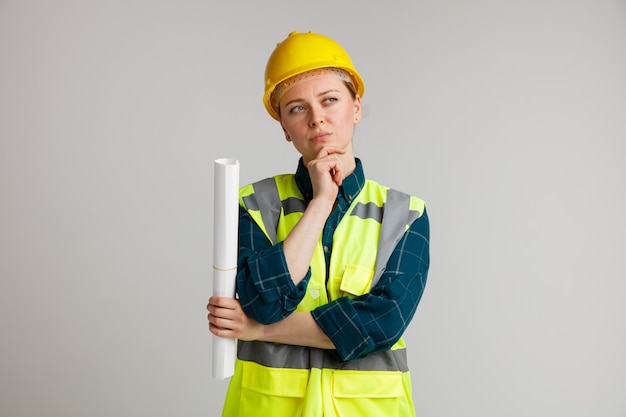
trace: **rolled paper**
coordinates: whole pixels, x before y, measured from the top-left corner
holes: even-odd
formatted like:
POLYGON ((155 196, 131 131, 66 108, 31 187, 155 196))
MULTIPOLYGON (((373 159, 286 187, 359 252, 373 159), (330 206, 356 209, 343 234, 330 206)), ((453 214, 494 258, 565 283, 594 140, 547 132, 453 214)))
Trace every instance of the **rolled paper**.
MULTIPOLYGON (((222 158, 214 161, 214 217, 213 268, 213 296, 235 297, 235 287, 237 267, 238 245, 238 228, 239 206, 238 202, 239 186, 239 160, 228 158, 222 158)), ((212 374, 215 379, 223 380, 233 375, 234 371, 236 355, 236 339, 225 338, 213 336, 212 345, 212 374)))

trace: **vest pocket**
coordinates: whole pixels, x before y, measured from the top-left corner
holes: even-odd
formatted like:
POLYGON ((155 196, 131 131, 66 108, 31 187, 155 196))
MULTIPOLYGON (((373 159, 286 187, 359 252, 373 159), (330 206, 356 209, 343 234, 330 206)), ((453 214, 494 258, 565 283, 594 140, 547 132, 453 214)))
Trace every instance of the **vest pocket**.
POLYGON ((336 371, 333 375, 333 400, 338 416, 363 416, 400 417, 400 401, 404 394, 402 373, 398 372, 358 371, 336 371))
POLYGON ((357 296, 365 294, 370 291, 374 272, 372 269, 352 264, 347 264, 344 271, 339 287, 342 292, 347 295, 357 296))
POLYGON ((270 368, 253 362, 243 361, 243 368, 242 389, 240 402, 239 415, 243 416, 274 417, 300 415, 308 382, 309 370, 305 369, 270 368))

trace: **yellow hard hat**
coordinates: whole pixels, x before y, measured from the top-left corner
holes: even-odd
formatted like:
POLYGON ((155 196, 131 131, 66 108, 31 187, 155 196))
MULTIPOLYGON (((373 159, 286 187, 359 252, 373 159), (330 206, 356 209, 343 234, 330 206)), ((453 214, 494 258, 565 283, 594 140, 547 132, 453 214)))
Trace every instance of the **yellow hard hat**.
POLYGON ((310 32, 305 33, 291 32, 286 39, 277 44, 266 65, 265 74, 265 91, 263 99, 266 110, 274 119, 279 120, 278 112, 272 103, 271 96, 278 84, 296 75, 315 69, 330 67, 339 68, 348 72, 353 82, 355 91, 359 96, 363 96, 364 90, 364 82, 354 67, 348 54, 337 42, 325 36, 310 32))

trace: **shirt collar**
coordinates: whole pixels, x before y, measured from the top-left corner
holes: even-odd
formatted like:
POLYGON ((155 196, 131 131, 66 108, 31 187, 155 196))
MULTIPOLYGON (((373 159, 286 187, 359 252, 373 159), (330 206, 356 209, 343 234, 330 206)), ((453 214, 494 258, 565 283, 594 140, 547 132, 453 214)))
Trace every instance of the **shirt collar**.
MULTIPOLYGON (((345 178, 339 188, 339 192, 338 196, 340 201, 346 201, 349 203, 359 194, 365 183, 365 178, 361 160, 355 157, 356 166, 354 172, 345 178)), ((302 158, 300 158, 295 176, 296 183, 307 203, 313 198, 313 192, 311 180, 308 171, 304 165, 302 158)))

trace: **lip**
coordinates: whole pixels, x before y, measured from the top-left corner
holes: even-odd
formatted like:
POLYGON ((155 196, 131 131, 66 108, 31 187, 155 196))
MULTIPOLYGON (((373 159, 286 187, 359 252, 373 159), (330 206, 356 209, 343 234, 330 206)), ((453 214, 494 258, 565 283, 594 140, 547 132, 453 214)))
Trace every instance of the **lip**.
POLYGON ((314 133, 316 134, 309 140, 316 142, 319 142, 324 141, 327 137, 331 135, 331 133, 322 131, 318 132, 314 133))

